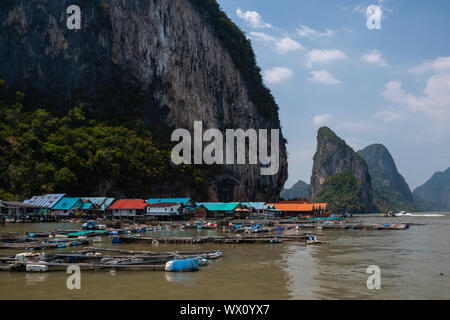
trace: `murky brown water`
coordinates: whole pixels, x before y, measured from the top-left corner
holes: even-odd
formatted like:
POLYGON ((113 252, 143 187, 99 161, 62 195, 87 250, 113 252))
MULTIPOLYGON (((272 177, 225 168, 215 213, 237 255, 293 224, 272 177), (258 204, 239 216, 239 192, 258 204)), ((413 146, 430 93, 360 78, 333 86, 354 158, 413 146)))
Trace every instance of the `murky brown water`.
MULTIPOLYGON (((361 221, 390 223, 403 221, 427 224, 423 226, 414 226, 404 231, 328 231, 321 234, 325 244, 307 247, 304 243, 286 242, 279 244, 160 245, 156 248, 146 244, 127 244, 113 245, 107 237, 101 246, 137 250, 153 250, 157 251, 222 249, 225 255, 195 273, 170 273, 154 271, 84 271, 81 276, 81 290, 68 290, 66 286, 67 275, 63 272, 33 273, 18 273, 0 272, 0 299, 218 299, 450 299, 450 213, 442 217, 419 217, 385 218, 370 216, 362 217, 361 221), (381 269, 381 290, 367 290, 366 282, 369 275, 365 271, 369 265, 378 265, 381 269)), ((48 230, 60 228, 73 229, 79 226, 65 224, 22 224, 0 227, 0 231, 14 231, 18 232, 48 230)), ((181 231, 169 230, 154 234, 169 235, 179 235, 181 231)), ((200 231, 201 234, 214 234, 215 231, 200 231)), ((0 250, 1 255, 17 252, 0 250)), ((194 233, 199 231, 193 230, 187 232, 194 233)))

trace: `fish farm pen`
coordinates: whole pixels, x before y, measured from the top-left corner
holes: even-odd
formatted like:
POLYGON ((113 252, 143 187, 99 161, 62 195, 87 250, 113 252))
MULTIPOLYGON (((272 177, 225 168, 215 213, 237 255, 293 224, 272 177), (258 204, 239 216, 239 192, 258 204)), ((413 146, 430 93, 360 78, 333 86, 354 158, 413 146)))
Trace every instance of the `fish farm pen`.
POLYGON ((209 259, 216 259, 222 257, 222 251, 218 250, 214 251, 198 252, 139 252, 120 250, 109 250, 101 248, 86 248, 85 250, 67 253, 33 253, 29 252, 8 256, 0 257, 0 271, 27 272, 65 271, 67 267, 75 265, 82 270, 116 269, 123 270, 170 271, 168 272, 181 271, 198 271, 199 266, 204 266, 209 264, 209 259), (113 251, 120 255, 112 255, 113 251))
POLYGON ((89 244, 106 242, 112 245, 131 244, 147 245, 151 247, 160 244, 221 244, 225 245, 230 244, 276 244, 288 241, 314 245, 323 243, 317 236, 317 232, 340 230, 405 230, 414 224, 408 223, 383 224, 361 223, 352 219, 280 219, 275 221, 270 219, 252 220, 232 220, 225 226, 219 226, 215 223, 202 221, 169 223, 160 225, 122 224, 120 228, 109 228, 94 221, 85 222, 80 229, 67 230, 59 229, 51 231, 27 232, 21 235, 12 232, 0 234, 0 249, 15 251, 14 254, 0 256, 0 271, 21 272, 34 272, 63 271, 73 264, 83 270, 98 270, 105 269, 179 272, 188 271, 197 271, 208 265, 210 260, 222 257, 223 249, 204 251, 187 251, 161 252, 125 250, 118 248, 93 247, 89 244), (174 236, 163 232, 169 229, 175 229, 178 234, 189 232, 189 236, 174 236), (210 235, 192 235, 196 231, 215 231, 210 235), (72 247, 83 247, 78 251, 65 251, 72 247), (160 236, 154 236, 157 231, 160 236))

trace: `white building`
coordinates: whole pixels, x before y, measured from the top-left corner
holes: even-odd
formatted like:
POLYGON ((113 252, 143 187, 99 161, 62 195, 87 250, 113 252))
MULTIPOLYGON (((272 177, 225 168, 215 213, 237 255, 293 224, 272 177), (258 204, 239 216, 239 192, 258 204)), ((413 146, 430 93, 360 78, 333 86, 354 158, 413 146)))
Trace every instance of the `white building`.
POLYGON ((151 216, 166 216, 179 215, 183 213, 183 205, 180 203, 157 203, 153 204, 149 204, 146 208, 146 215, 151 216))

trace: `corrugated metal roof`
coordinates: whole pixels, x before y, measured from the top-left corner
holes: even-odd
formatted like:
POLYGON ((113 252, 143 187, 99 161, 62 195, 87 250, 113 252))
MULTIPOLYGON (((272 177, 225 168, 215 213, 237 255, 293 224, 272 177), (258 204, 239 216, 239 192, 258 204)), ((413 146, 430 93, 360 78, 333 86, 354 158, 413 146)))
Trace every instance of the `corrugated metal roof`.
POLYGON ((54 210, 68 210, 74 208, 81 208, 83 205, 82 201, 81 203, 81 198, 74 198, 64 197, 57 203, 51 208, 54 210), (79 207, 78 205, 79 202, 79 207))
POLYGON ((275 209, 287 212, 311 212, 315 210, 326 209, 326 203, 317 204, 305 203, 273 203, 275 204, 270 204, 268 205, 272 205, 276 208, 275 209))
POLYGON ((181 203, 184 205, 186 205, 190 200, 195 206, 195 202, 190 198, 151 198, 145 201, 148 203, 181 203))
POLYGON ((87 210, 93 206, 93 203, 87 202, 85 202, 82 207, 81 209, 86 210, 87 210))
POLYGON ((267 202, 242 202, 241 204, 246 206, 250 208, 254 208, 256 210, 261 210, 268 209, 272 208, 265 203, 267 202))
POLYGON ((115 198, 99 197, 84 197, 81 199, 86 200, 87 200, 94 204, 96 204, 101 210, 105 210, 114 202, 115 198))
POLYGON ((327 203, 315 203, 314 205, 316 209, 321 210, 326 210, 327 208, 327 203))
POLYGON ((25 200, 24 203, 27 204, 38 206, 44 208, 51 208, 59 202, 65 195, 66 194, 45 194, 47 195, 39 196, 34 196, 30 199, 29 200, 25 200))
POLYGON ((241 204, 238 202, 234 202, 236 203, 198 203, 199 206, 203 206, 209 211, 232 211, 241 204))
POLYGON ((38 206, 32 205, 17 201, 0 201, 0 205, 1 207, 12 208, 41 208, 38 206))
POLYGON ((140 199, 135 199, 137 200, 118 200, 113 203, 108 209, 144 209, 149 204, 144 201, 145 200, 140 199))

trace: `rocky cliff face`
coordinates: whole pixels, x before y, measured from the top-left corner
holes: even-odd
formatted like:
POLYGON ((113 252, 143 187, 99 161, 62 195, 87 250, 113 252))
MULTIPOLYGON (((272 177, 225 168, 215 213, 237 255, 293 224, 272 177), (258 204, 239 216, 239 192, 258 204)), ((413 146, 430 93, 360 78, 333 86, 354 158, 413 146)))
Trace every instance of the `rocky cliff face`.
POLYGON ((280 194, 281 197, 286 200, 297 199, 305 198, 309 198, 309 184, 301 180, 298 181, 298 182, 294 184, 291 188, 287 189, 283 189, 280 194))
MULTIPOLYGON (((232 52, 218 36, 217 26, 213 23, 216 16, 222 14, 214 1, 206 0, 209 10, 200 10, 201 1, 175 0, 148 0, 73 1, 69 0, 47 1, 10 0, 2 3, 0 14, 0 76, 8 82, 12 88, 32 91, 41 103, 61 97, 87 99, 98 94, 99 90, 109 86, 130 88, 146 97, 140 108, 146 123, 157 121, 165 123, 171 128, 193 128, 194 121, 203 121, 204 129, 215 128, 222 130, 235 128, 280 129, 276 105, 269 91, 264 88, 265 101, 258 100, 251 93, 255 83, 250 83, 243 70, 237 67, 236 49, 232 52), (68 15, 65 10, 74 3, 81 7, 81 30, 69 30, 66 26, 68 15), (272 109, 267 113, 267 104, 272 109)), ((287 159, 284 139, 281 135, 280 148, 280 170, 275 176, 261 176, 259 165, 227 165, 223 172, 211 178, 208 191, 212 200, 276 200, 287 177, 287 159)), ((245 36, 234 26, 233 41, 245 43, 245 36)), ((107 105, 101 112, 110 112, 107 105)), ((259 75, 259 68, 251 70, 259 75)))
POLYGON ((365 212, 371 212, 378 211, 373 201, 373 192, 368 168, 366 162, 350 147, 331 130, 327 127, 319 128, 317 140, 317 150, 314 157, 314 162, 310 188, 311 194, 311 198, 315 201, 326 201, 332 209, 365 212))
POLYGON ((395 210, 414 210, 416 209, 411 191, 403 176, 398 171, 394 160, 386 147, 381 144, 373 144, 357 152, 366 162, 368 166, 373 188, 375 192, 375 200, 379 208, 384 211, 395 210))
POLYGON ((425 184, 416 188, 413 193, 417 204, 423 211, 450 211, 450 167, 446 171, 442 172, 438 172, 433 175, 425 184))

